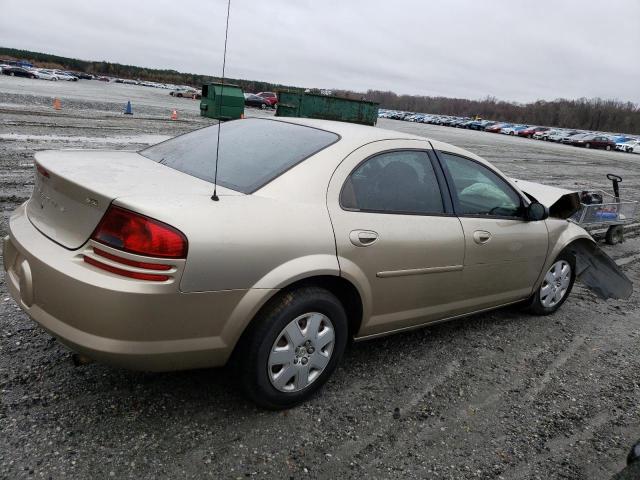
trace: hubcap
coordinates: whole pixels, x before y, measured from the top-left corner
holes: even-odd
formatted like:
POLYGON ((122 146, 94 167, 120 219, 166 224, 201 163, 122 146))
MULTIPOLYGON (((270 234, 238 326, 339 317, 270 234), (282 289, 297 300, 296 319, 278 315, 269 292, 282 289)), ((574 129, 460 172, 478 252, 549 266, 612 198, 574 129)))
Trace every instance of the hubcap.
POLYGON ((540 289, 540 299, 543 306, 547 308, 552 307, 559 303, 565 297, 571 281, 571 267, 569 263, 563 259, 553 264, 545 276, 543 283, 540 289))
POLYGON ((301 315, 292 321, 280 332, 271 348, 268 363, 268 375, 272 385, 278 390, 284 392, 295 392, 303 389, 318 379, 332 357, 335 335, 333 325, 329 318, 324 314, 313 312, 301 315))

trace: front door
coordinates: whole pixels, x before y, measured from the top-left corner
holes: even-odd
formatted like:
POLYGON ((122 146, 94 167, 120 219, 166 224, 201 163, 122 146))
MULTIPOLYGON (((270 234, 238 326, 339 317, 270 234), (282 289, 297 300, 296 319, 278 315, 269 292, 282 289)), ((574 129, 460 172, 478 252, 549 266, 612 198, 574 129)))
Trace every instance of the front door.
POLYGON ((442 195, 440 186, 445 183, 427 141, 387 140, 366 145, 349 155, 341 164, 333 175, 327 194, 327 202, 335 233, 337 254, 342 274, 361 287, 364 303, 363 322, 358 336, 370 335, 413 326, 442 318, 449 310, 462 277, 462 268, 464 257, 464 237, 459 219, 454 215, 449 201, 442 195))
POLYGON ((527 221, 524 217, 524 199, 507 181, 491 169, 477 161, 447 152, 437 152, 447 173, 456 211, 460 219, 465 237, 465 249, 464 272, 461 292, 471 311, 520 300, 529 296, 545 262, 548 248, 548 231, 544 221, 527 221))

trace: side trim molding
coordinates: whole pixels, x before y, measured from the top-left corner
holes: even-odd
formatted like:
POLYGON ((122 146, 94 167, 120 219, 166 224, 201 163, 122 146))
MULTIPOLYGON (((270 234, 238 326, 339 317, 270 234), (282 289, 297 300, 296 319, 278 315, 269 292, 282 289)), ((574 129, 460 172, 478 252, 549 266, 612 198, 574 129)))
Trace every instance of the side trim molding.
POLYGON ((381 278, 385 278, 405 276, 416 275, 450 272, 457 271, 461 271, 464 267, 461 265, 454 265, 452 266, 433 267, 414 269, 398 270, 377 272, 375 277, 381 278))

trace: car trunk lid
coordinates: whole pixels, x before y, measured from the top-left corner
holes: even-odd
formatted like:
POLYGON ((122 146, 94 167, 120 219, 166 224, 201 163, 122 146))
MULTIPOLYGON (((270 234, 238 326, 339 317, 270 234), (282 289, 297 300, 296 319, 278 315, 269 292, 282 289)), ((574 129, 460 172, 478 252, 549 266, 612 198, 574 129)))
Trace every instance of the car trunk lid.
MULTIPOLYGON (((36 176, 33 194, 26 204, 28 218, 37 229, 52 240, 69 249, 77 249, 86 242, 113 200, 122 196, 134 194, 157 194, 167 192, 172 194, 211 195, 213 188, 212 184, 152 161, 135 152, 117 151, 66 150, 62 151, 43 151, 36 154, 36 176)), ((218 186, 218 195, 240 195, 240 193, 218 186)))

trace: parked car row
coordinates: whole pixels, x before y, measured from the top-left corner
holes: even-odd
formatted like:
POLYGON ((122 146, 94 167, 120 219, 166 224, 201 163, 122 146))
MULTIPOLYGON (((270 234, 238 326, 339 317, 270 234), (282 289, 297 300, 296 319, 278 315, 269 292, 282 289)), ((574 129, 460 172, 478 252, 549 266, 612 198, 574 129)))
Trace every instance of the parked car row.
POLYGON ((476 118, 448 116, 380 109, 378 116, 383 118, 469 129, 539 140, 555 142, 585 148, 598 148, 608 150, 615 150, 627 153, 640 153, 640 139, 629 135, 566 129, 495 121, 476 118))
POLYGON ((171 90, 171 95, 175 96, 192 98, 194 93, 198 99, 201 93, 191 86, 170 84, 164 83, 95 75, 89 73, 57 69, 39 68, 26 61, 0 60, 0 73, 5 75, 12 76, 53 81, 63 80, 67 81, 90 80, 94 80, 158 88, 171 90))
POLYGON ((5 75, 12 76, 53 81, 63 80, 66 81, 77 81, 81 78, 92 78, 94 77, 86 73, 66 71, 58 69, 50 69, 33 67, 4 64, 0 64, 0 72, 5 75))

